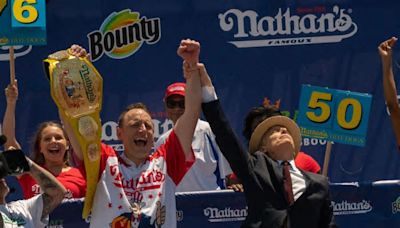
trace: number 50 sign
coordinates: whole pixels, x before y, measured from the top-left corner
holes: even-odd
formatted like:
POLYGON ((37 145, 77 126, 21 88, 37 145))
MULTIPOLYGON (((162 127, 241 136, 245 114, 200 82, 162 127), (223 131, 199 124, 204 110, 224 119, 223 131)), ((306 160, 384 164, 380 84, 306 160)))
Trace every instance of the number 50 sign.
POLYGON ((308 137, 325 139, 329 141, 360 146, 364 146, 367 133, 369 115, 372 99, 372 95, 347 91, 331 89, 321 87, 306 85, 302 85, 299 108, 298 124, 300 125, 302 135, 308 137))

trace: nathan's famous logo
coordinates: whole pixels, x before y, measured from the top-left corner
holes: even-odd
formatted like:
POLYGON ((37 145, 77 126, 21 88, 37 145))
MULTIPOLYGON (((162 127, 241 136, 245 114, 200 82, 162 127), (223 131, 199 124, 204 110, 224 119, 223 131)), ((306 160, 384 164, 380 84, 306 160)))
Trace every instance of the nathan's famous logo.
POLYGON ((145 17, 140 17, 139 12, 131 12, 129 8, 119 12, 114 12, 107 17, 102 24, 99 29, 88 34, 90 52, 92 61, 98 60, 104 53, 111 58, 118 59, 126 58, 138 51, 144 41, 148 44, 154 44, 159 41, 161 34, 160 18, 154 18, 148 19, 145 17))
POLYGON ((269 46, 275 46, 298 45, 322 43, 334 43, 339 42, 354 35, 357 31, 357 26, 352 20, 349 14, 352 9, 342 9, 338 6, 333 6, 332 12, 314 13, 298 15, 293 14, 289 8, 283 9, 279 9, 275 16, 261 16, 256 12, 252 10, 243 11, 236 9, 231 9, 218 15, 220 28, 226 32, 232 31, 236 33, 232 36, 235 40, 229 42, 239 48, 243 48, 269 46))
POLYGON ((395 214, 400 212, 400 197, 399 197, 393 202, 392 203, 392 213, 395 214))
POLYGON ((229 207, 222 209, 210 207, 205 208, 203 211, 204 215, 208 217, 208 221, 213 222, 218 222, 239 221, 244 221, 247 215, 247 205, 246 208, 237 209, 233 209, 229 207))
POLYGON ((331 201, 332 208, 333 206, 333 211, 334 215, 339 215, 358 214, 362 214, 370 212, 373 208, 369 202, 365 200, 360 201, 356 202, 348 202, 346 199, 338 203, 333 201, 331 201))
POLYGON ((95 90, 92 79, 91 80, 89 73, 90 75, 89 67, 86 65, 82 65, 82 69, 79 71, 84 85, 86 89, 86 94, 88 99, 90 103, 93 103, 95 101, 96 97, 95 90))
POLYGON ((142 173, 139 177, 135 179, 131 178, 129 179, 125 179, 120 172, 117 165, 111 165, 110 167, 110 171, 111 175, 114 179, 114 185, 118 188, 123 188, 126 190, 126 194, 131 197, 131 193, 127 192, 127 190, 135 190, 139 188, 143 191, 149 190, 158 189, 162 186, 161 185, 165 180, 165 175, 161 170, 157 170, 155 169, 145 172, 142 173))

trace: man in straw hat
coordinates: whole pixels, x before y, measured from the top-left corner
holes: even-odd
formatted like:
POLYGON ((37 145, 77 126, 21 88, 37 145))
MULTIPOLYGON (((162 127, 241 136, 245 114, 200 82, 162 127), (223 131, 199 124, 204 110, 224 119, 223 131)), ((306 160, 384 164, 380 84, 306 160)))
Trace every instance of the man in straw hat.
POLYGON ((203 65, 199 65, 203 95, 203 112, 212 129, 216 136, 217 143, 223 150, 224 155, 230 164, 232 169, 244 185, 246 199, 248 206, 248 215, 241 227, 295 227, 306 228, 336 227, 333 223, 333 215, 330 198, 328 181, 326 177, 297 169, 293 160, 300 149, 301 136, 299 128, 295 122, 287 117, 278 115, 267 118, 258 125, 251 136, 249 147, 249 153, 245 150, 234 133, 220 105, 211 82, 203 65))
MULTIPOLYGON (((249 142, 253 132, 258 125, 260 123, 264 120, 272 116, 279 116, 283 115, 279 109, 279 108, 273 105, 269 105, 265 106, 253 107, 247 114, 245 118, 244 124, 243 135, 248 142, 249 142)), ((312 157, 301 151, 299 151, 295 157, 295 163, 296 167, 305 171, 316 173, 320 173, 321 169, 317 161, 315 161, 312 157)))

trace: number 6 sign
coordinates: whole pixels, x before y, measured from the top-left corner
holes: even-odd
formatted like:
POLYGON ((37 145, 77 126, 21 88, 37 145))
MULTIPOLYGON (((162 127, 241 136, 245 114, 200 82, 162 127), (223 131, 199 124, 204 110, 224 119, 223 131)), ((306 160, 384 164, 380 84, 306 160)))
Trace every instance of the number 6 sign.
POLYGON ((361 146, 365 146, 365 139, 367 132, 368 122, 372 96, 368 94, 363 94, 354 92, 330 89, 321 87, 307 85, 303 85, 300 98, 298 122, 303 136, 325 139, 336 142, 353 145, 361 146))
POLYGON ((45 27, 45 7, 44 0, 12 0, 12 27, 45 27))
POLYGON ((45 0, 0 0, 0 46, 5 45, 9 46, 20 45, 46 45, 46 17, 45 0))

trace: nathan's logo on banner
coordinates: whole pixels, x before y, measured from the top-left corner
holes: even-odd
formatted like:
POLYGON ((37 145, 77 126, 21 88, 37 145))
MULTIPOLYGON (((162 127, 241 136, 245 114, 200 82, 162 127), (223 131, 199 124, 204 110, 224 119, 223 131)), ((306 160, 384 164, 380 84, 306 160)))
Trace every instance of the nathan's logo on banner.
POLYGON ((392 202, 392 212, 393 214, 400 213, 400 197, 399 197, 395 200, 397 201, 392 202))
POLYGON ((247 215, 247 206, 246 208, 238 209, 232 209, 229 207, 223 209, 208 207, 203 210, 204 215, 208 217, 208 221, 211 222, 219 222, 240 221, 244 221, 247 215))
POLYGON ((279 9, 275 16, 261 16, 256 12, 252 10, 241 11, 237 9, 231 9, 218 15, 220 28, 226 32, 232 31, 236 33, 233 36, 235 40, 229 42, 239 48, 259 47, 268 46, 277 46, 298 45, 324 43, 335 43, 340 42, 344 39, 351 37, 357 32, 357 26, 353 21, 350 15, 351 9, 342 9, 338 6, 333 6, 332 12, 314 13, 299 15, 293 14, 289 8, 283 9, 279 9))
POLYGON ((335 215, 340 215, 359 214, 364 214, 370 212, 373 208, 369 202, 365 200, 360 201, 356 202, 349 202, 345 200, 342 201, 338 203, 333 201, 331 201, 331 202, 333 209, 334 216, 335 215))
POLYGON ((138 51, 144 42, 150 45, 158 42, 161 36, 161 31, 160 18, 152 18, 148 19, 145 17, 140 17, 139 12, 131 12, 129 8, 119 12, 114 12, 107 17, 102 24, 99 29, 88 34, 90 52, 92 61, 98 60, 104 53, 111 58, 118 59, 126 58, 138 51))

